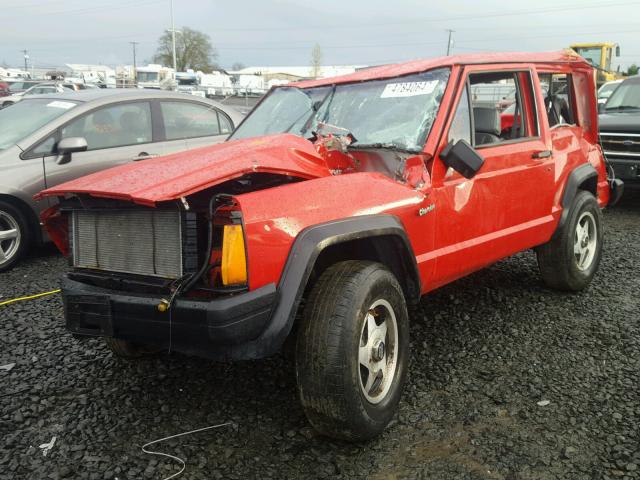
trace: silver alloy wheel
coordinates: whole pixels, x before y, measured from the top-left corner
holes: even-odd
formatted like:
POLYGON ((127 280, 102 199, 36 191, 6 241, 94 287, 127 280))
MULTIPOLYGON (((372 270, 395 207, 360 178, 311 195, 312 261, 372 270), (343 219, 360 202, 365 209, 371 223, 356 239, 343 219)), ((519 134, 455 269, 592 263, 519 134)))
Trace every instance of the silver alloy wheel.
POLYGON ((5 211, 0 211, 0 266, 10 261, 16 254, 20 248, 21 234, 19 226, 15 218, 5 211))
POLYGON ((594 216, 589 212, 583 212, 580 216, 577 223, 574 239, 574 254, 578 270, 585 271, 590 267, 595 257, 598 242, 596 222, 594 216))
POLYGON ((381 402, 389 391, 397 371, 398 349, 398 328, 395 313, 389 302, 383 299, 379 299, 370 306, 365 316, 360 337, 358 356, 360 385, 362 392, 367 400, 374 404, 381 402))

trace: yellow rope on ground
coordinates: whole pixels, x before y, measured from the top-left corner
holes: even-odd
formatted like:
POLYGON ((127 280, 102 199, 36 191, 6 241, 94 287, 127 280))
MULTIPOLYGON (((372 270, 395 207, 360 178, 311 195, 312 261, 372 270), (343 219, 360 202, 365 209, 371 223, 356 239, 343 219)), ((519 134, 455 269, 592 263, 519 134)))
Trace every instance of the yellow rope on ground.
POLYGON ((21 301, 33 299, 41 297, 58 293, 62 291, 59 289, 55 290, 54 290, 33 295, 16 298, 0 302, 0 306, 2 306, 21 301))

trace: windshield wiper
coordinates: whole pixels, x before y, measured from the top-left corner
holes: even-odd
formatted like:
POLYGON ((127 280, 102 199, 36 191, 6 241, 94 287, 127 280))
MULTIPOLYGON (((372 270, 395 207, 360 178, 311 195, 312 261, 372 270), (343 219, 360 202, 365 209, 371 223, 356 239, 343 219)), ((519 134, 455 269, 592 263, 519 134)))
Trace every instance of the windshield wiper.
POLYGON ((618 105, 620 106, 610 107, 605 107, 605 111, 612 110, 636 110, 640 109, 640 106, 626 105, 618 105))
POLYGON ((380 142, 379 143, 361 144, 360 143, 356 144, 352 144, 349 148, 364 149, 379 149, 394 150, 411 153, 419 153, 418 150, 400 146, 389 142, 386 143, 380 142))

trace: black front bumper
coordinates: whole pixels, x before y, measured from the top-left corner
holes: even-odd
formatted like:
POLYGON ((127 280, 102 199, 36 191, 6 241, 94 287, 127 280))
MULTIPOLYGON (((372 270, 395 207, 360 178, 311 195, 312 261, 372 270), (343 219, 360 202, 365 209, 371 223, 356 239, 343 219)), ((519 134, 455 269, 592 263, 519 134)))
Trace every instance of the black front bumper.
POLYGON ((640 183, 640 156, 636 159, 622 158, 618 158, 608 154, 607 159, 611 165, 615 173, 615 177, 624 181, 625 184, 640 183))
POLYGON ((246 348, 254 344, 269 325, 277 294, 275 285, 271 284, 252 291, 213 300, 176 299, 168 312, 160 312, 157 307, 162 299, 161 295, 135 294, 98 287, 72 280, 65 276, 62 283, 62 289, 67 329, 77 335, 108 336, 143 344, 152 345, 185 353, 215 359, 238 358, 255 358, 256 348, 246 348))

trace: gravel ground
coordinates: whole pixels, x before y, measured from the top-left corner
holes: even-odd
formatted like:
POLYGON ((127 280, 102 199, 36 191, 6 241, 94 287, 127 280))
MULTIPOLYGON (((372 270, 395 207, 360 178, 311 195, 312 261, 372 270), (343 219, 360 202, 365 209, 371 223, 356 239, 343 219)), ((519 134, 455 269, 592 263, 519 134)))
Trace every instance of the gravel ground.
MULTIPOLYGON (((62 305, 58 295, 0 308, 0 364, 17 363, 11 371, 0 370, 0 479, 88 478, 93 479, 161 479, 179 470, 176 462, 140 452, 144 443, 176 433, 228 421, 233 425, 166 442, 156 448, 187 459, 186 479, 314 478, 429 479, 640 479, 640 322, 638 314, 640 282, 636 267, 640 260, 640 194, 605 214, 606 246, 600 271, 589 290, 579 295, 558 294, 541 286, 533 253, 526 252, 442 289, 425 298, 411 329, 413 353, 409 383, 396 420, 380 438, 365 445, 350 445, 319 438, 308 425, 297 402, 292 364, 279 357, 260 361, 224 364, 176 355, 131 362, 117 361, 99 340, 76 341, 63 330, 62 305), (46 458, 39 447, 54 437, 58 438, 46 458)), ((49 248, 0 278, 0 300, 54 288, 67 262, 49 248)))

